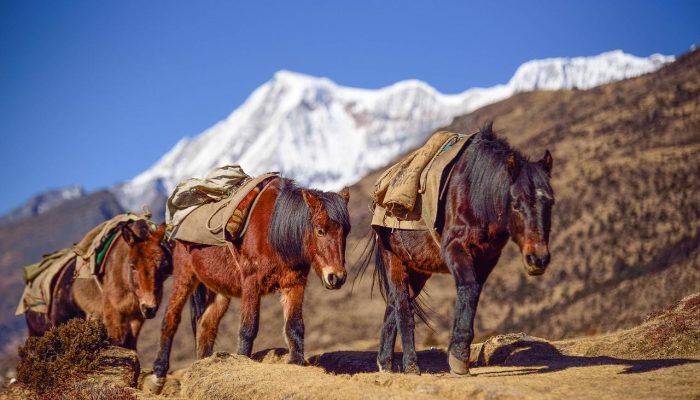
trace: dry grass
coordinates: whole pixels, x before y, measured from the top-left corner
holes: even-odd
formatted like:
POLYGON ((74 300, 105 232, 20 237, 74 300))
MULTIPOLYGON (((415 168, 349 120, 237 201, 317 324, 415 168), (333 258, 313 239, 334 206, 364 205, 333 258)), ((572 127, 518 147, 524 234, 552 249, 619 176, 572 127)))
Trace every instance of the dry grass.
POLYGON ((644 324, 638 328, 641 333, 639 339, 634 340, 633 347, 636 353, 646 355, 653 354, 657 357, 690 356, 700 356, 700 293, 685 298, 663 312, 651 315, 646 319, 644 324))
POLYGON ((217 353, 213 357, 194 363, 183 378, 181 396, 194 400, 215 398, 240 399, 289 398, 320 399, 400 399, 412 394, 411 398, 422 399, 430 397, 418 394, 374 386, 374 385, 351 382, 341 377, 325 374, 322 369, 315 367, 298 368, 284 364, 260 364, 245 357, 223 353, 217 353))
POLYGON ((679 358, 689 357, 694 358, 700 358, 700 301, 700 293, 696 293, 685 298, 669 307, 658 310, 646 317, 643 323, 630 329, 610 334, 580 338, 560 342, 559 346, 567 355, 598 356, 616 357, 630 360, 645 360, 679 358))

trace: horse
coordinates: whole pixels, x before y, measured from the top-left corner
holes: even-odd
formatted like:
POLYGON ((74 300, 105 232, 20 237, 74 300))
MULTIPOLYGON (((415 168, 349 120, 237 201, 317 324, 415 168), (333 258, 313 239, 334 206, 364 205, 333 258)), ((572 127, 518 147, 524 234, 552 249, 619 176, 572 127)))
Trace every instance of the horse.
POLYGON ((104 274, 100 282, 97 276, 93 279, 75 279, 76 259, 68 263, 58 275, 52 289, 52 300, 47 314, 27 310, 25 314, 30 336, 41 336, 51 327, 64 323, 73 318, 100 318, 106 326, 107 333, 112 344, 130 349, 136 350, 138 337, 144 321, 155 316, 161 301, 164 281, 171 272, 171 250, 163 239, 165 234, 165 224, 154 228, 145 220, 128 221, 122 226, 104 261, 104 274))
POLYGON ((285 324, 284 333, 289 349, 289 363, 304 365, 304 323, 302 313, 302 302, 309 272, 312 267, 326 289, 339 289, 346 280, 345 259, 346 238, 350 230, 350 221, 347 206, 350 191, 346 188, 337 193, 300 188, 290 179, 278 177, 261 191, 249 216, 248 226, 242 236, 234 239, 227 233, 227 246, 208 246, 175 240, 174 252, 173 289, 162 324, 159 352, 154 363, 155 390, 162 388, 169 368, 169 358, 173 337, 180 322, 181 312, 188 298, 192 294, 193 315, 192 320, 196 343, 196 353, 198 360, 211 355, 219 324, 233 297, 241 298, 238 354, 250 357, 258 329, 261 296, 277 292, 281 293, 285 324))
POLYGON ((453 326, 448 348, 448 363, 451 374, 459 376, 469 375, 470 346, 474 336, 473 323, 481 291, 489 275, 497 263, 503 248, 510 237, 519 247, 526 272, 530 275, 542 275, 550 261, 548 244, 554 195, 550 182, 553 159, 548 149, 540 161, 530 161, 493 132, 492 124, 488 123, 473 136, 470 143, 458 155, 446 185, 446 195, 439 205, 440 215, 436 224, 437 236, 427 231, 392 229, 374 226, 368 244, 368 250, 360 260, 360 274, 366 269, 374 253, 375 263, 374 280, 379 282, 379 287, 386 302, 383 325, 381 330, 377 364, 380 371, 392 371, 397 329, 400 333, 403 352, 402 367, 404 372, 420 374, 414 342, 415 315, 426 321, 426 314, 421 305, 419 296, 428 279, 435 273, 449 273, 453 276, 457 293, 455 305, 453 326))

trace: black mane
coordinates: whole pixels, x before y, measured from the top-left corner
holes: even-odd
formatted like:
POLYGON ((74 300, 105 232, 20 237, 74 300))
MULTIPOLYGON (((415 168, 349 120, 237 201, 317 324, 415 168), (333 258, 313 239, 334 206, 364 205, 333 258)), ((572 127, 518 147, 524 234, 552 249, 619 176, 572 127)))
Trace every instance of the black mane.
POLYGON ((345 201, 339 194, 311 189, 299 188, 293 180, 282 178, 282 183, 280 187, 280 193, 275 204, 268 233, 270 242, 273 248, 285 262, 292 264, 305 264, 309 262, 304 256, 304 238, 306 233, 312 229, 310 211, 302 196, 302 190, 319 198, 322 202, 331 220, 341 225, 346 234, 350 229, 350 219, 345 201))
POLYGON ((493 132, 492 124, 488 123, 476 134, 464 152, 462 159, 465 163, 464 170, 469 188, 469 203, 474 216, 479 220, 486 223, 503 222, 507 220, 509 214, 510 190, 512 182, 514 191, 522 193, 529 198, 534 198, 536 189, 541 189, 551 196, 552 191, 547 174, 537 163, 531 162, 518 151, 511 148, 507 141, 499 137, 493 132), (519 166, 519 174, 515 182, 512 181, 506 162, 510 154, 514 155, 519 166))

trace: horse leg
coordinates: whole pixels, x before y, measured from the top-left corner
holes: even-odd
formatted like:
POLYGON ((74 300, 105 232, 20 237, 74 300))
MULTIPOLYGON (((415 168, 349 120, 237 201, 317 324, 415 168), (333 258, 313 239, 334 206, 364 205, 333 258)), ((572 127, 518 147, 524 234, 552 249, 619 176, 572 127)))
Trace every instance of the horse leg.
POLYGON ((128 340, 129 330, 127 326, 128 325, 113 304, 105 299, 103 306, 104 313, 102 318, 107 330, 107 333, 111 340, 112 344, 122 347, 128 348, 128 340))
POLYGON ((246 278, 243 282, 241 290, 241 305, 240 303, 241 314, 239 336, 238 354, 250 357, 252 353, 253 344, 258 332, 259 324, 260 302, 260 295, 256 276, 251 276, 246 278))
POLYGON ((141 329, 143 325, 143 321, 137 318, 129 321, 129 330, 126 335, 126 339, 124 341, 124 345, 127 349, 136 350, 136 344, 138 340, 141 329))
POLYGON ((393 367, 393 358, 397 331, 394 301, 390 294, 387 294, 387 302, 384 317, 384 321, 382 329, 380 333, 380 343, 377 358, 377 365, 380 371, 392 371, 393 367))
POLYGON ((52 321, 48 314, 40 313, 29 310, 25 311, 25 317, 28 329, 29 336, 42 336, 47 330, 56 325, 52 321))
POLYGON ((457 294, 455 303, 453 329, 448 348, 448 362, 451 374, 460 375, 469 375, 469 368, 470 346, 474 336, 473 324, 482 286, 475 273, 473 259, 461 243, 453 241, 445 248, 444 257, 445 261, 455 280, 457 294))
POLYGON ((384 264, 388 267, 389 277, 388 281, 390 297, 393 301, 395 309, 394 311, 398 329, 401 334, 401 340, 403 352, 403 362, 404 372, 420 374, 417 359, 414 338, 415 323, 413 313, 413 307, 410 296, 409 289, 409 275, 407 269, 396 255, 388 251, 383 251, 384 264))
POLYGON ((221 294, 216 294, 213 300, 207 306, 199 322, 197 340, 197 359, 201 359, 210 356, 213 352, 214 343, 217 335, 219 323, 230 305, 230 299, 221 294))
POLYGON ((156 385, 160 385, 160 388, 154 387, 155 391, 159 392, 165 382, 165 377, 169 368, 169 359, 173 338, 176 332, 181 319, 181 312, 189 296, 198 282, 189 268, 177 268, 175 274, 173 288, 162 324, 161 328, 160 345, 159 351, 155 360, 153 369, 157 380, 156 385))
POLYGON ((289 348, 289 364, 306 365, 306 361, 304 357, 304 324, 302 312, 303 305, 304 289, 304 285, 299 285, 286 289, 282 293, 282 300, 285 323, 284 330, 285 334, 285 338, 289 348))
MULTIPOLYGON (((391 371, 393 367, 393 358, 397 331, 395 307, 393 299, 388 299, 384 319, 384 323, 380 335, 380 346, 377 359, 377 364, 380 371, 391 371)), ((410 270, 409 271, 409 283, 411 291, 410 296, 411 303, 417 298, 428 279, 432 275, 410 270)))

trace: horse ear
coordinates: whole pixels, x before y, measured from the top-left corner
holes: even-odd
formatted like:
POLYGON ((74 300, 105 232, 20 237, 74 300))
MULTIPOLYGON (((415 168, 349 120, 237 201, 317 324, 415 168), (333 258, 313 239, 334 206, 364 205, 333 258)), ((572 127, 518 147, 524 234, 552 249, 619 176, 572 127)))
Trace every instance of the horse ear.
POLYGON ((136 236, 132 230, 130 229, 129 225, 125 225, 121 228, 122 234, 122 236, 129 246, 131 246, 135 244, 137 240, 136 236))
POLYGON ((350 193, 349 188, 346 186, 338 193, 344 200, 346 204, 347 205, 349 201, 350 193))
POLYGON ((167 276, 171 276, 173 273, 173 253, 175 245, 175 240, 165 240, 164 242, 165 250, 167 254, 165 255, 166 261, 163 267, 163 273, 167 276))
POLYGON ((481 132, 485 135, 493 135, 493 120, 488 120, 483 126, 481 130, 481 132))
POLYGON ((519 162, 515 153, 511 153, 506 157, 506 162, 509 174, 511 177, 512 183, 516 181, 519 175, 521 166, 519 162))
POLYGON ((316 197, 304 190, 302 190, 302 195, 305 202, 309 208, 312 212, 323 208, 323 207, 320 200, 316 197))
POLYGON ((133 245, 137 242, 147 239, 150 229, 148 223, 142 220, 138 220, 136 221, 131 221, 126 224, 122 227, 122 234, 128 245, 133 245))
POLYGON ((542 159, 540 162, 544 167, 547 173, 547 174, 551 174, 551 172, 553 164, 553 159, 549 150, 546 150, 544 155, 542 159))
POLYGON ((164 267, 163 268, 162 272, 166 277, 168 276, 172 276, 173 274, 173 265, 172 260, 168 260, 170 261, 166 262, 164 267))

